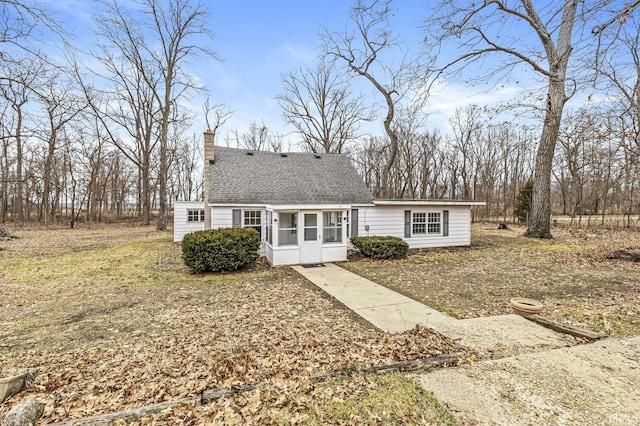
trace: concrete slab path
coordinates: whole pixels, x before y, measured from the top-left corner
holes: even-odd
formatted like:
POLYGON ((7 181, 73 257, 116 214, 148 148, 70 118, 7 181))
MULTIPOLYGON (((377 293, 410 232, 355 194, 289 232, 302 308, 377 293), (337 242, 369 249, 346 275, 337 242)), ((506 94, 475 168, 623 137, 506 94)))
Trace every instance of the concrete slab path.
POLYGON ((438 326, 456 320, 414 300, 357 275, 334 264, 327 263, 322 266, 308 268, 298 265, 292 268, 298 272, 310 281, 351 309, 363 318, 381 330, 392 333, 400 332, 412 329, 418 324, 438 326))
POLYGON ((589 344, 525 354, 448 369, 438 370, 417 376, 419 383, 449 409, 460 424, 525 426, 532 425, 640 425, 640 336, 624 339, 608 339, 589 344))
POLYGON ((464 345, 502 358, 479 362, 450 369, 442 369, 416 376, 416 380, 448 409, 461 424, 487 425, 640 425, 640 394, 637 387, 640 382, 640 337, 625 339, 608 339, 587 345, 567 347, 569 343, 563 335, 544 328, 517 315, 507 315, 459 320, 446 316, 431 308, 332 264, 314 268, 293 267, 296 271, 380 329, 390 332, 407 330, 421 324, 429 326, 464 345))
POLYGON ((292 268, 310 281, 378 328, 386 332, 395 333, 412 329, 417 325, 428 326, 466 346, 482 351, 499 352, 501 356, 514 355, 532 349, 547 349, 567 346, 567 342, 561 334, 547 329, 516 315, 507 315, 459 320, 443 314, 432 308, 371 281, 331 263, 327 263, 322 266, 307 268, 299 265, 292 268))

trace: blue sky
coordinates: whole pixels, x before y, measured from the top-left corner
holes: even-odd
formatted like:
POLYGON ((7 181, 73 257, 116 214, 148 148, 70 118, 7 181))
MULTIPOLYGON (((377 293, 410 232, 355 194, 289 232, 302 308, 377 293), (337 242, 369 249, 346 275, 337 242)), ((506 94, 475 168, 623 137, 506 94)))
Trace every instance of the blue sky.
MULTIPOLYGON (((276 0, 206 1, 211 14, 210 24, 215 37, 209 41, 211 49, 216 51, 222 62, 209 59, 196 59, 190 66, 190 70, 209 89, 212 103, 222 103, 233 113, 220 135, 223 139, 233 131, 244 132, 251 121, 264 122, 270 130, 284 134, 292 132, 292 128, 285 126, 276 97, 282 93, 281 75, 299 68, 313 66, 318 55, 319 33, 320 25, 336 30, 346 23, 351 2, 347 0, 276 0)), ((491 105, 514 95, 518 89, 508 85, 488 93, 473 94, 468 90, 451 85, 434 93, 428 105, 430 127, 446 128, 448 115, 456 108, 470 104, 491 105)), ((78 34, 78 47, 86 50, 91 39, 91 14, 95 9, 95 3, 88 0, 47 0, 56 17, 66 27, 78 34)), ((396 11, 392 19, 394 34, 407 43, 418 45, 425 34, 420 28, 428 12, 428 0, 404 0, 395 2, 396 11)), ((205 127, 204 119, 195 122, 193 133, 200 133, 205 127)), ((378 134, 383 134, 382 123, 375 123, 368 131, 378 134)), ((192 108, 201 114, 202 99, 193 99, 192 108)), ((296 135, 289 135, 288 141, 297 141, 296 135)), ((371 99, 380 103, 380 97, 371 99)), ((120 0, 123 4, 132 0, 120 0)))
MULTIPOLYGON (((281 113, 275 97, 282 92, 281 74, 303 67, 313 66, 317 62, 320 27, 339 28, 347 21, 350 2, 343 0, 308 0, 304 1, 286 0, 265 1, 221 2, 211 6, 213 17, 212 21, 215 34, 213 46, 223 60, 221 64, 212 64, 211 73, 204 76, 215 100, 224 102, 235 113, 227 126, 231 129, 243 128, 250 120, 264 120, 267 125, 288 133, 291 128, 285 128, 281 113)), ((397 34, 419 40, 421 34, 418 28, 425 14, 424 1, 405 1, 394 17, 394 24, 398 29, 397 34)))
MULTIPOLYGON (((253 0, 227 1, 206 1, 211 15, 210 23, 214 36, 209 45, 223 61, 217 62, 211 59, 197 59, 191 65, 191 70, 210 91, 212 103, 224 103, 233 114, 222 132, 222 136, 232 131, 244 132, 250 121, 264 122, 271 130, 282 133, 291 132, 291 128, 285 126, 276 98, 282 91, 281 75, 299 68, 313 66, 318 54, 319 30, 322 25, 334 30, 347 23, 350 1, 344 0, 285 0, 257 1, 253 0)), ((91 15, 95 9, 95 3, 87 0, 47 0, 57 19, 67 28, 78 35, 76 42, 78 48, 87 50, 93 37, 90 30, 92 24, 91 15)), ((406 42, 418 44, 424 34, 419 28, 427 12, 426 0, 396 2, 398 8, 393 18, 394 33, 406 42)), ((454 95, 442 99, 435 106, 442 109, 443 114, 455 107, 468 102, 467 95, 460 98, 454 95)), ((204 119, 194 125, 194 133, 204 129, 204 119)), ((193 107, 199 111, 202 99, 194 99, 193 107)), ((435 118, 446 120, 439 110, 435 110, 435 118)), ((378 129, 371 130, 382 134, 381 123, 378 129)))

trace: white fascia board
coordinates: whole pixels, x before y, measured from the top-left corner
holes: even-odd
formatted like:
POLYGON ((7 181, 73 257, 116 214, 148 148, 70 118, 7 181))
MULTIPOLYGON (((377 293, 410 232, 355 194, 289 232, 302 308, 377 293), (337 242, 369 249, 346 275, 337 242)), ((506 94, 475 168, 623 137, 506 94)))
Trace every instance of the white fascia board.
POLYGON ((265 204, 228 204, 214 203, 210 203, 209 206, 212 207, 220 207, 238 209, 263 209, 265 208, 265 204))
POLYGON ((197 206, 204 207, 204 201, 191 201, 178 200, 171 202, 174 204, 172 205, 191 206, 197 206))
POLYGON ((346 210, 351 208, 353 206, 350 204, 325 204, 307 205, 292 204, 288 205, 265 205, 268 210, 280 211, 289 210, 346 210))
POLYGON ((457 200, 425 200, 413 199, 411 200, 374 200, 374 205, 387 206, 400 206, 404 205, 411 206, 481 206, 485 206, 487 202, 481 201, 457 200))

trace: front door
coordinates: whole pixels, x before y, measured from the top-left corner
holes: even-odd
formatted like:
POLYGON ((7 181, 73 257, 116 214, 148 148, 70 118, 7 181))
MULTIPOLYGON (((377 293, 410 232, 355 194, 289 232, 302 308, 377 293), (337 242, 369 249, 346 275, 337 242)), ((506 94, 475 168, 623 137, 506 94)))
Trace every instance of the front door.
POLYGON ((319 212, 302 212, 302 242, 300 248, 300 264, 317 263, 322 262, 322 252, 320 218, 321 217, 319 212))

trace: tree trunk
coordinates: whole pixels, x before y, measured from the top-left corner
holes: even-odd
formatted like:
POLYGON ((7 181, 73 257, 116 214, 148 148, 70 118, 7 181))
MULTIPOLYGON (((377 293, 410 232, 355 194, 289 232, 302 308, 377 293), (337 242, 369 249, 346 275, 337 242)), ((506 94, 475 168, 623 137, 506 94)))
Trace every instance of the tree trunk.
POLYGON ((51 221, 50 214, 50 203, 51 181, 51 177, 55 153, 56 129, 52 124, 52 127, 51 133, 48 142, 48 146, 47 155, 44 166, 43 183, 42 208, 41 211, 42 224, 49 225, 51 221))
POLYGON ((169 168, 167 151, 168 149, 168 141, 169 123, 171 108, 171 96, 173 69, 172 64, 170 64, 167 71, 167 80, 165 83, 164 107, 162 115, 160 142, 160 155, 159 178, 159 212, 156 230, 161 231, 165 231, 167 226, 166 221, 167 193, 168 169, 169 168))
POLYGON ((0 222, 5 224, 8 207, 8 186, 9 172, 8 149, 8 142, 3 138, 3 156, 2 173, 0 176, 0 222))
POLYGON ((17 180, 16 197, 16 204, 14 207, 14 213, 17 209, 17 215, 18 223, 20 226, 24 225, 24 191, 22 167, 23 158, 21 134, 22 126, 22 113, 21 106, 17 108, 16 140, 16 176, 17 180))
MULTIPOLYGON (((550 195, 552 167, 564 106, 568 99, 565 92, 566 73, 572 49, 571 42, 572 32, 579 0, 565 0, 563 9, 558 38, 556 47, 554 46, 546 31, 543 27, 536 26, 535 28, 546 51, 549 64, 549 71, 548 75, 549 83, 545 117, 540 142, 537 153, 534 174, 534 183, 531 212, 528 228, 524 236, 536 238, 553 238, 550 231, 551 213, 550 195)), ((537 17, 530 0, 524 0, 523 3, 530 16, 537 17)))
POLYGON ((564 105, 566 101, 564 86, 564 79, 550 78, 549 89, 547 100, 546 112, 540 141, 537 153, 534 174, 534 184, 532 198, 532 206, 529 219, 529 226, 524 236, 535 238, 553 238, 550 231, 551 213, 550 199, 551 181, 551 175, 555 148, 558 137, 564 105))

